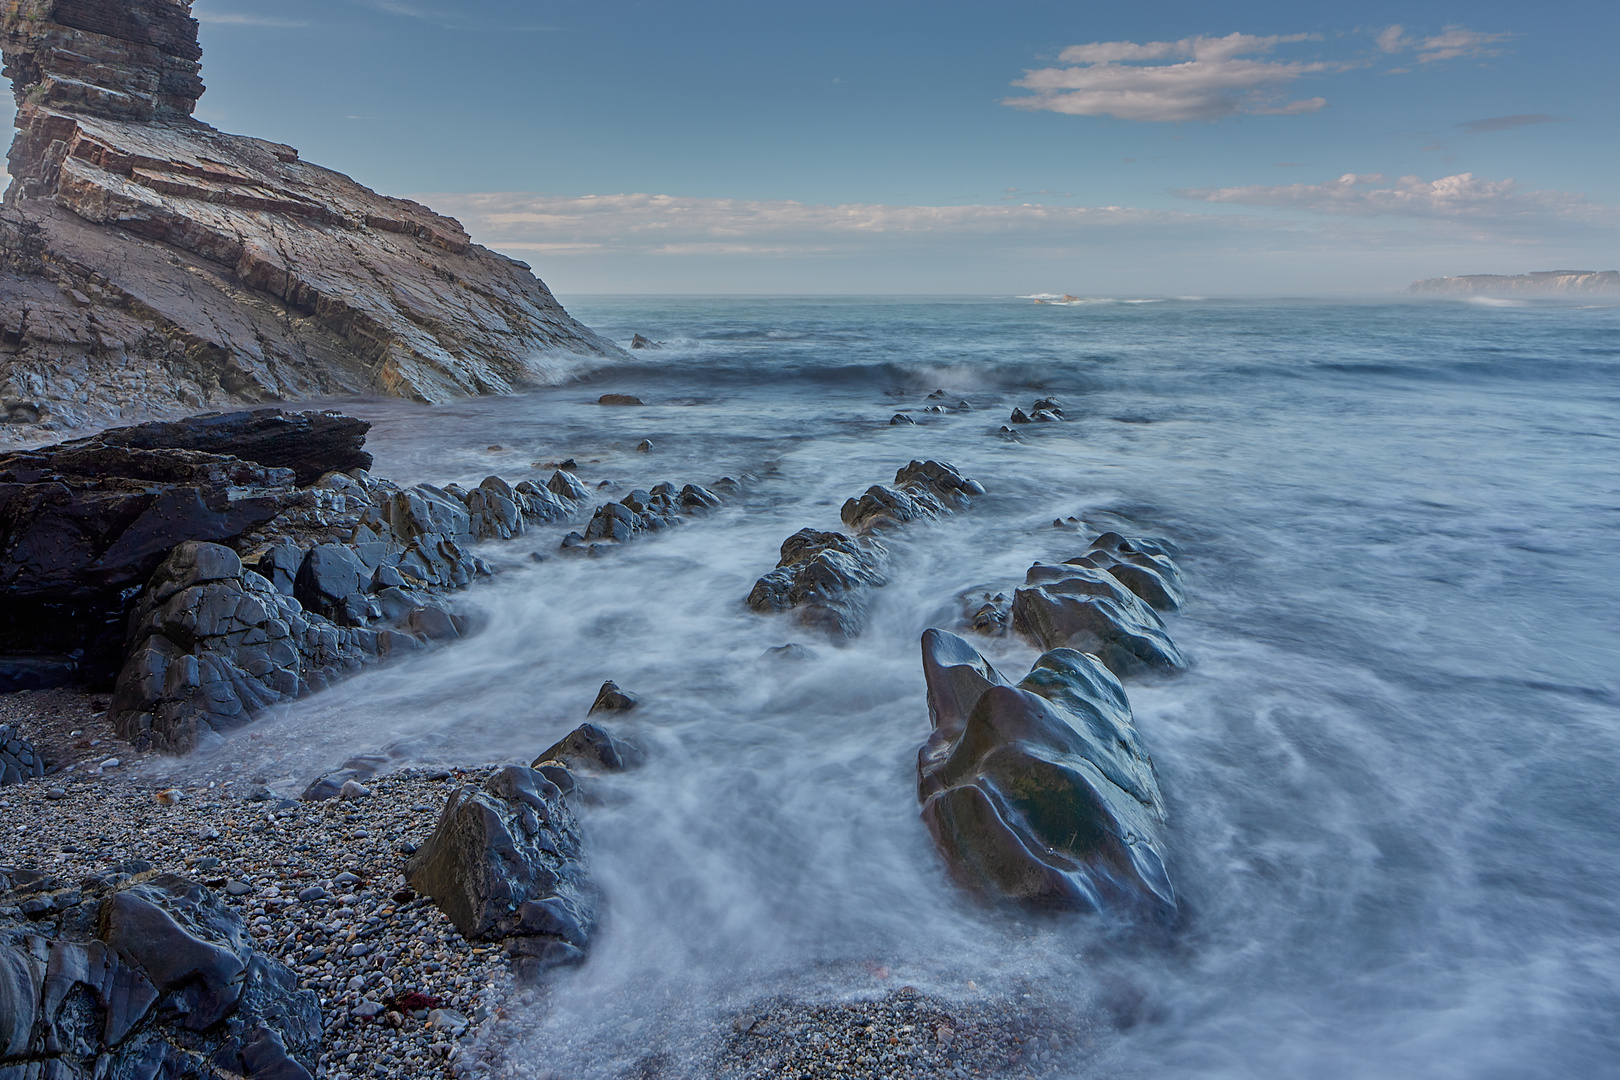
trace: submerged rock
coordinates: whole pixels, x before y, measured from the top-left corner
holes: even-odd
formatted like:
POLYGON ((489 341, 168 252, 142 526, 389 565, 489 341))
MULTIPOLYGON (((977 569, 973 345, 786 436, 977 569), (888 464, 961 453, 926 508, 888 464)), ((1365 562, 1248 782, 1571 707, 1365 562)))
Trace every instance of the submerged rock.
POLYGON ((922 635, 922 655, 933 733, 918 755, 918 793, 924 821, 955 875, 968 886, 996 896, 1054 906, 1166 916, 1175 909, 1175 897, 1165 869, 1163 838, 1165 812, 1154 769, 1134 727, 1126 694, 1116 678, 1093 657, 1068 649, 1052 650, 1038 659, 1029 675, 1013 687, 963 639, 933 628, 922 635))
POLYGON ((212 406, 372 392, 434 402, 468 394, 507 393, 538 380, 535 355, 548 352, 620 357, 629 355, 571 319, 527 266, 472 243, 461 224, 408 200, 382 196, 341 174, 304 162, 291 146, 216 131, 191 116, 200 94, 198 27, 185 0, 31 0, 0 15, 0 46, 17 101, 9 196, 0 212, 0 322, 8 341, 0 366, 0 414, 19 434, 115 420, 132 412, 161 414, 212 406))
POLYGON ((1088 566, 1035 564, 1027 573, 1025 587, 1015 590, 1012 607, 1013 628, 1035 640, 1044 649, 1067 647, 1096 655, 1115 674, 1123 676, 1150 670, 1176 670, 1186 667, 1186 661, 1169 636, 1160 617, 1111 574, 1088 566))
POLYGON ((323 1026, 315 992, 299 989, 295 972, 254 950, 242 919, 209 889, 174 874, 151 875, 143 863, 126 872, 87 880, 80 889, 65 890, 48 878, 0 896, 0 909, 61 915, 24 923, 0 914, 0 1076, 24 1078, 241 1076, 254 1080, 308 1080, 315 1069, 323 1026))
POLYGON ((559 786, 539 770, 508 765, 496 771, 481 789, 465 786, 452 793, 432 834, 406 864, 405 875, 412 889, 432 898, 467 940, 503 942, 519 978, 532 979, 551 967, 582 961, 595 925, 597 897, 584 868, 580 830, 559 786))

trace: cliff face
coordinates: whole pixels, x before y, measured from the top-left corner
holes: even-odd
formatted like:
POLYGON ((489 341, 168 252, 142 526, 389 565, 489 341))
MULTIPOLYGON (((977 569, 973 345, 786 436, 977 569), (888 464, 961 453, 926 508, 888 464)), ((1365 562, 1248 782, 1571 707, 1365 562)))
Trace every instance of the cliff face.
POLYGON ((537 359, 546 354, 624 355, 569 316, 525 265, 473 244, 459 223, 408 200, 382 196, 343 175, 303 161, 292 147, 220 132, 190 116, 202 88, 197 28, 186 0, 11 0, 0 6, 0 46, 18 103, 17 132, 9 157, 13 178, 0 218, 0 442, 45 437, 54 429, 223 406, 355 393, 379 393, 435 402, 463 395, 510 392, 540 378, 537 359))
POLYGON ((1620 271, 1554 271, 1536 272, 1520 275, 1473 275, 1420 280, 1409 286, 1407 293, 1422 295, 1484 295, 1541 297, 1574 296, 1620 296, 1620 271))

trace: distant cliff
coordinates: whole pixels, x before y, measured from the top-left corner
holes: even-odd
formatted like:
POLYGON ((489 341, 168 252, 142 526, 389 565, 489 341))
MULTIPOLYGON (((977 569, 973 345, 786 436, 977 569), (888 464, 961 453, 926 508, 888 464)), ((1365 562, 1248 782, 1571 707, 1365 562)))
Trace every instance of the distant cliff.
POLYGON ((1620 271, 1546 271, 1515 275, 1473 275, 1419 280, 1408 288, 1407 293, 1423 295, 1491 295, 1514 296, 1620 296, 1620 271))
POLYGON ((190 115, 202 90, 197 26, 187 0, 9 0, 0 6, 0 47, 18 106, 8 188, 0 220, 0 441, 46 438, 57 429, 223 406, 356 393, 379 393, 435 402, 465 395, 510 392, 538 379, 540 354, 623 355, 618 348, 572 319, 525 265, 471 243, 461 224, 408 200, 382 196, 338 173, 304 162, 293 147, 219 132, 190 115))

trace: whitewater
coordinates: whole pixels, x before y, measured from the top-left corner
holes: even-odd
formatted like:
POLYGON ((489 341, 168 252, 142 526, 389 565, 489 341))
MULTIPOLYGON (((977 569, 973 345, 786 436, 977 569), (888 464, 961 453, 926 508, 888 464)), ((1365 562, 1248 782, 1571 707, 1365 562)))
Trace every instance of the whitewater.
MULTIPOLYGON (((382 400, 334 403, 371 421, 375 472, 401 483, 542 479, 565 457, 606 502, 637 486, 743 480, 721 511, 591 560, 559 556, 560 527, 479 550, 501 572, 463 598, 482 626, 471 640, 358 677, 266 719, 219 750, 289 791, 352 754, 404 742, 424 764, 525 762, 579 724, 605 678, 642 697, 618 728, 649 751, 646 767, 601 779, 581 815, 606 913, 589 961, 559 977, 525 1023, 521 1050, 567 1077, 629 1077, 653 1047, 670 1075, 704 1075, 709 1024, 763 1000, 850 1000, 907 985, 946 1001, 1000 994, 1085 1037, 1062 1072, 1083 1077, 1598 1077, 1620 1071, 1620 356, 1620 307, 1292 301, 1034 304, 1030 299, 584 298, 568 302, 577 318, 620 342, 637 332, 664 344, 527 394, 429 407, 382 400), (1172 539, 1189 586, 1185 609, 1166 618, 1191 670, 1127 683, 1137 726, 1159 772, 1169 810, 1169 866, 1183 914, 1170 934, 1145 934, 1100 919, 984 905, 952 883, 917 815, 914 758, 929 729, 917 644, 926 627, 959 628, 962 594, 1011 588, 1031 563, 1075 556, 1105 529, 1172 539), (967 511, 905 530, 863 635, 841 646, 742 603, 787 536, 803 527, 837 528, 839 505, 915 458, 949 461, 988 489, 967 511), (1002 431, 1012 409, 1055 396, 1069 419, 1002 431), (814 651, 798 662, 763 655, 794 641, 814 651), (971 409, 928 413, 936 389, 971 409), (645 407, 603 408, 607 392, 639 396, 645 407)), ((974 640, 1005 674, 1022 675, 1038 650, 1013 637, 974 640)))

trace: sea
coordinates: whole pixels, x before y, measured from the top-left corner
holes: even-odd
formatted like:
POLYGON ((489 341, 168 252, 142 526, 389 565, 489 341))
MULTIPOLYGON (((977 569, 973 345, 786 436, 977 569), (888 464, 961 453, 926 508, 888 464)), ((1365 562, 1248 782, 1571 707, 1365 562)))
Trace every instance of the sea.
MULTIPOLYGON (((289 791, 352 754, 403 745, 422 763, 525 762, 580 723, 607 678, 639 696, 638 708, 608 723, 648 753, 642 769, 596 779, 581 816, 605 910, 588 962, 560 976, 532 1011, 517 1051, 567 1077, 704 1076, 726 1021, 778 1002, 876 999, 905 985, 942 1000, 1024 1010, 1083 1050, 1027 1063, 1039 1075, 1111 1078, 1561 1078, 1620 1077, 1620 307, 1526 302, 1151 299, 567 297, 572 314, 622 344, 638 333, 661 345, 619 361, 546 360, 549 387, 432 407, 374 400, 337 403, 371 421, 375 472, 400 482, 544 479, 566 457, 603 500, 656 483, 742 482, 722 510, 591 559, 559 555, 560 526, 479 550, 500 572, 457 600, 483 627, 473 638, 367 673, 258 723, 227 750, 289 791), (917 642, 927 627, 960 628, 964 596, 1012 590, 1032 563, 1073 557, 1106 529, 1171 540, 1188 583, 1186 606, 1166 619, 1190 670, 1126 683, 1137 724, 1168 802, 1168 863, 1181 914, 1167 934, 1088 915, 996 906, 964 892, 949 876, 917 814, 914 761, 929 728, 917 642), (864 633, 841 644, 743 602, 798 528, 837 529, 841 504, 916 458, 949 461, 987 490, 967 511, 899 531, 864 633), (1011 411, 1050 396, 1067 419, 1006 429, 1011 411), (599 406, 605 393, 634 394, 644 407, 599 406), (811 650, 795 661, 768 652, 791 642, 811 650)), ((1013 636, 971 639, 1005 675, 1021 678, 1038 650, 1013 636)))

